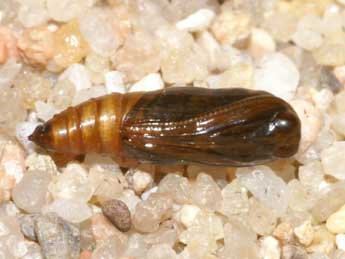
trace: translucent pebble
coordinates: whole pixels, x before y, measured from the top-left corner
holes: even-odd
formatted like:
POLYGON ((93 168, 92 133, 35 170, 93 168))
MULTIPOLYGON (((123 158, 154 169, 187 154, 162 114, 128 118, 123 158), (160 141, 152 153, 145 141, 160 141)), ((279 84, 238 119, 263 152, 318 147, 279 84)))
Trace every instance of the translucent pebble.
POLYGON ((17 39, 15 36, 13 31, 8 28, 4 26, 0 26, 0 64, 3 64, 10 60, 14 62, 19 58, 19 53, 17 47, 17 39))
POLYGON ((100 200, 104 200, 111 199, 115 198, 120 195, 124 188, 125 179, 121 172, 114 173, 114 172, 104 169, 99 166, 95 166, 90 169, 89 174, 89 179, 91 184, 94 191, 94 195, 100 200))
POLYGON ((106 91, 105 87, 101 86, 97 86, 86 89, 83 89, 79 91, 77 91, 72 101, 72 106, 75 106, 92 98, 100 97, 101 96, 106 95, 106 91))
POLYGON ((60 75, 59 80, 59 81, 64 80, 69 80, 75 87, 76 91, 79 91, 85 89, 91 88, 92 85, 89 72, 85 66, 80 64, 72 64, 60 75))
POLYGON ((3 202, 11 199, 11 193, 16 183, 17 183, 22 179, 25 172, 24 157, 25 157, 24 150, 16 143, 10 141, 0 147, 0 153, 1 151, 0 160, 0 201, 3 202))
POLYGON ((326 220, 329 216, 341 208, 345 203, 345 183, 343 182, 339 182, 333 184, 329 186, 324 190, 322 191, 321 196, 317 202, 314 206, 311 211, 311 213, 318 222, 322 222, 326 220))
POLYGON ((223 44, 232 44, 240 40, 242 40, 249 36, 251 28, 251 17, 247 13, 239 11, 235 12, 236 11, 225 10, 221 14, 217 16, 212 26, 212 31, 218 41, 223 44))
POLYGON ((191 189, 191 197, 195 204, 196 204, 201 207, 211 211, 214 211, 220 208, 222 201, 222 196, 221 191, 219 187, 216 183, 211 176, 204 173, 200 173, 197 177, 197 178, 191 189))
POLYGON ((50 204, 44 207, 42 211, 45 213, 55 213, 60 217, 71 223, 80 223, 88 219, 92 216, 92 212, 89 206, 83 201, 64 199, 57 199, 50 204))
POLYGON ((225 236, 224 240, 225 244, 225 249, 221 253, 220 259, 225 259, 225 258, 229 259, 248 258, 255 259, 259 259, 259 249, 256 243, 257 238, 255 233, 245 228, 243 225, 234 223, 227 223, 224 227, 224 232, 225 236))
POLYGON ((304 222, 299 226, 294 229, 294 233, 295 235, 298 239, 300 243, 306 246, 310 245, 312 242, 314 238, 314 230, 310 219, 304 222))
POLYGON ((337 234, 336 237, 336 242, 337 248, 344 251, 345 253, 345 234, 337 234))
POLYGON ((33 109, 36 101, 46 101, 50 93, 52 87, 51 82, 47 79, 43 78, 41 75, 29 72, 24 72, 15 82, 14 86, 17 88, 22 98, 24 106, 28 109, 33 109))
POLYGON ((162 79, 160 74, 156 73, 151 73, 143 78, 138 82, 134 84, 130 87, 129 92, 135 92, 148 91, 152 91, 159 90, 164 88, 164 83, 162 79))
POLYGON ((187 245, 193 243, 195 236, 199 235, 199 234, 203 235, 207 235, 211 240, 218 240, 224 238, 223 224, 220 217, 211 212, 200 211, 195 217, 191 225, 187 229, 186 231, 182 232, 179 238, 181 242, 187 245))
POLYGON ((187 178, 180 176, 176 174, 168 174, 160 181, 159 185, 158 192, 163 193, 171 193, 172 190, 174 190, 173 201, 179 204, 184 204, 189 202, 190 200, 190 184, 187 178))
POLYGON ((36 101, 35 104, 35 108, 37 116, 37 118, 42 119, 40 120, 46 121, 52 118, 57 112, 57 111, 53 105, 42 101, 36 101))
POLYGON ((136 205, 141 201, 139 197, 135 195, 135 194, 132 190, 126 189, 128 190, 124 190, 120 196, 118 196, 118 199, 122 201, 126 204, 129 209, 132 215, 133 213, 134 215, 136 205))
POLYGON ((155 38, 148 34, 143 32, 137 32, 127 38, 125 42, 123 47, 117 51, 115 56, 112 57, 112 60, 117 70, 121 72, 125 75, 125 81, 128 82, 135 81, 139 80, 149 73, 154 73, 158 71, 160 67, 160 49, 158 44, 155 38))
POLYGON ((326 222, 326 226, 329 231, 336 234, 345 233, 345 206, 343 206, 337 211, 331 215, 329 217, 326 222))
POLYGON ((90 168, 97 168, 101 170, 106 170, 111 171, 115 173, 122 173, 120 168, 119 166, 111 157, 98 154, 90 153, 92 154, 86 154, 84 162, 84 165, 90 168))
POLYGON ((179 231, 179 225, 173 220, 168 220, 164 222, 163 222, 157 231, 153 233, 146 235, 146 239, 145 240, 148 246, 152 246, 152 245, 165 243, 172 247, 177 243, 179 231))
POLYGON ((89 46, 83 37, 80 31, 78 21, 76 20, 72 20, 67 23, 61 26, 54 34, 55 51, 54 52, 54 62, 59 66, 65 68, 72 64, 80 62, 89 52, 89 46))
POLYGON ((176 23, 176 27, 181 30, 187 30, 191 32, 200 31, 204 30, 210 25, 212 21, 215 16, 215 14, 212 10, 206 9, 201 9, 196 12, 190 15, 184 19, 176 23))
POLYGON ((25 164, 29 171, 32 170, 44 171, 47 175, 48 174, 52 176, 57 174, 58 172, 57 168, 54 161, 52 159, 49 155, 44 155, 33 153, 35 154, 30 154, 30 155, 26 157, 25 164))
POLYGON ((321 160, 322 164, 325 174, 330 175, 340 180, 345 180, 345 174, 344 170, 345 162, 343 158, 342 153, 345 147, 345 141, 338 141, 331 144, 333 145, 329 147, 322 151, 321 156, 321 160))
POLYGON ((283 222, 279 224, 278 224, 273 233, 273 236, 280 240, 281 242, 285 243, 289 243, 294 237, 293 229, 290 223, 288 222, 283 222))
POLYGON ((244 168, 240 168, 236 170, 236 175, 242 185, 248 189, 253 195, 257 199, 265 206, 272 209, 276 212, 278 216, 283 215, 286 211, 288 206, 289 196, 289 192, 288 188, 286 184, 280 177, 276 176, 274 172, 267 166, 254 166, 256 167, 244 168))
POLYGON ((19 3, 17 1, 13 0, 8 0, 10 1, 2 1, 0 5, 1 15, 1 19, 0 19, 3 24, 7 24, 13 21, 17 16, 17 12, 19 7, 19 3))
POLYGON ((155 193, 150 195, 148 199, 137 204, 135 212, 133 216, 133 224, 136 229, 142 232, 154 232, 159 229, 159 224, 165 219, 169 218, 172 213, 172 200, 168 195, 155 193))
POLYGON ((26 250, 26 246, 23 240, 23 239, 22 235, 18 235, 13 233, 10 233, 7 237, 3 238, 3 243, 8 246, 7 247, 8 250, 12 256, 8 258, 16 258, 16 256, 18 256, 17 258, 20 258, 25 254, 26 250))
POLYGON ((144 259, 146 255, 148 250, 147 245, 145 241, 145 238, 146 236, 136 233, 133 234, 129 236, 127 248, 124 254, 124 255, 128 257, 141 258, 139 259, 143 258, 144 259))
POLYGON ((91 1, 83 0, 47 0, 47 8, 49 16, 56 21, 61 22, 67 22, 74 18, 75 18, 84 13, 87 9, 90 2, 91 1))
POLYGON ((282 248, 282 258, 286 259, 289 258, 293 258, 295 257, 303 259, 309 259, 309 257, 306 251, 302 246, 297 245, 293 245, 287 244, 289 245, 284 245, 282 248))
POLYGON ((215 1, 209 1, 201 0, 189 1, 187 2, 183 0, 172 0, 170 5, 171 11, 171 19, 175 20, 179 20, 183 18, 184 17, 186 17, 195 12, 201 8, 206 8, 212 10, 219 7, 219 4, 215 1))
POLYGON ((4 258, 11 258, 12 254, 11 255, 7 248, 4 244, 0 244, 0 248, 1 248, 0 252, 0 256, 2 256, 4 258))
POLYGON ((233 50, 234 49, 229 46, 225 45, 226 46, 221 46, 210 32, 206 31, 202 31, 198 36, 197 39, 197 43, 206 53, 208 57, 208 67, 209 71, 214 71, 216 70, 223 71, 229 67, 232 63, 233 59, 228 56, 233 56, 233 50))
POLYGON ((48 25, 43 25, 24 30, 22 34, 18 40, 18 47, 21 52, 20 53, 23 57, 26 63, 33 65, 47 65, 53 56, 54 50, 54 45, 53 32, 55 29, 55 27, 52 28, 48 25))
POLYGON ((106 12, 101 9, 93 9, 80 17, 79 22, 80 30, 83 36, 90 46, 93 51, 100 55, 108 57, 117 50, 121 43, 121 39, 116 35, 116 31, 112 27, 111 20, 111 13, 106 12))
POLYGON ((299 22, 297 26, 297 30, 293 36, 292 37, 293 41, 300 47, 310 51, 311 50, 315 49, 321 46, 323 41, 322 32, 322 22, 320 18, 318 16, 314 15, 305 15, 299 22))
POLYGON ((105 74, 109 71, 110 63, 109 59, 93 52, 92 52, 86 57, 85 62, 85 64, 89 72, 91 80, 94 84, 100 84, 104 83, 105 74))
POLYGON ((10 234, 10 230, 8 226, 3 222, 0 222, 0 235, 1 237, 6 235, 10 234))
POLYGON ((150 248, 147 254, 147 258, 164 259, 176 259, 177 257, 176 253, 169 245, 165 244, 158 244, 160 245, 156 245, 150 248))
MULTIPOLYGON (((141 199, 145 201, 150 197, 150 195, 158 192, 158 186, 156 186, 152 188, 147 190, 143 193, 142 192, 141 199)), ((168 194, 169 196, 169 193, 168 194)))
POLYGON ((2 202, 2 204, 0 206, 0 217, 9 216, 13 217, 18 215, 20 212, 19 208, 11 201, 7 201, 9 202, 2 202))
POLYGON ((270 34, 266 31, 262 29, 257 28, 253 28, 251 32, 250 45, 250 52, 253 57, 258 60, 259 60, 264 56, 270 53, 271 53, 275 52, 276 48, 276 44, 274 40, 270 34))
POLYGON ((200 208, 194 205, 190 205, 186 204, 184 205, 183 205, 179 213, 180 215, 180 220, 183 225, 188 228, 189 227, 192 225, 196 217, 201 210, 200 209, 200 208))
POLYGON ((2 115, 0 117, 0 127, 3 131, 5 133, 11 136, 13 136, 15 133, 16 124, 25 120, 27 114, 23 104, 21 98, 16 89, 12 88, 6 88, 2 89, 0 93, 0 111, 2 115))
POLYGON ((207 78, 207 82, 211 89, 212 88, 226 88, 235 87, 252 88, 254 79, 254 68, 252 64, 238 64, 228 68, 224 73, 217 75, 212 75, 207 78))
POLYGON ((297 21, 296 13, 294 12, 282 11, 278 12, 272 12, 265 20, 264 26, 273 37, 276 41, 288 42, 296 31, 297 21))
POLYGON ((104 259, 121 258, 121 256, 124 252, 126 245, 119 239, 115 236, 113 236, 108 239, 98 243, 96 248, 93 252, 92 255, 92 259, 97 259, 101 258, 104 259))
POLYGON ((106 240, 110 238, 115 237, 120 240, 121 240, 122 243, 127 243, 127 235, 126 235, 118 230, 102 213, 96 213, 92 216, 91 221, 91 226, 90 226, 92 233, 92 235, 94 239, 97 243, 101 241, 106 240))
POLYGON ((27 250, 27 245, 25 241, 19 241, 18 243, 18 241, 11 244, 11 246, 12 254, 17 257, 24 257, 24 256, 27 252, 28 248, 27 250))
POLYGON ((123 80, 124 76, 121 72, 117 71, 110 71, 106 73, 105 72, 104 78, 105 76, 105 84, 107 92, 108 93, 125 93, 126 91, 125 85, 123 80))
POLYGON ((17 217, 20 224, 20 227, 21 231, 25 237, 26 238, 33 241, 37 241, 37 240, 34 227, 35 227, 35 223, 37 219, 39 216, 39 214, 22 214, 17 217))
POLYGON ((49 191, 53 195, 54 199, 70 199, 79 201, 83 201, 87 202, 91 197, 94 190, 88 178, 87 172, 80 164, 69 163, 62 173, 53 178, 48 187, 49 191))
POLYGON ((294 179, 288 183, 288 187, 290 195, 289 206, 292 209, 296 211, 307 211, 313 207, 317 200, 317 195, 305 186, 302 185, 300 181, 294 179))
POLYGON ((27 259, 34 258, 41 259, 42 257, 41 248, 37 243, 28 241, 25 241, 25 248, 24 248, 26 253, 25 254, 23 257, 23 259, 27 259))
POLYGON ((2 88, 11 86, 14 81, 14 80, 20 71, 22 66, 20 63, 16 63, 16 61, 12 59, 10 59, 5 63, 0 65, 0 87, 2 88))
POLYGON ((334 99, 334 95, 332 91, 331 90, 326 88, 316 92, 312 94, 313 102, 315 103, 316 107, 320 109, 322 111, 327 111, 334 99))
POLYGON ((203 231, 199 229, 199 232, 194 232, 196 231, 190 232, 183 232, 187 234, 183 238, 187 244, 186 248, 184 249, 186 258, 202 258, 208 254, 213 253, 215 253, 217 246, 216 240, 205 231, 203 231))
POLYGON ((340 11, 339 7, 336 5, 330 5, 325 11, 323 15, 322 24, 322 31, 326 38, 331 38, 338 33, 342 31, 343 21, 342 13, 340 11))
POLYGON ((133 175, 133 187, 134 191, 138 194, 140 194, 142 193, 152 185, 153 181, 152 175, 143 171, 137 170, 136 170, 133 175))
POLYGON ((17 184, 13 190, 12 195, 13 200, 18 207, 24 210, 29 213, 38 213, 41 209, 46 203, 47 194, 48 190, 48 185, 50 181, 51 177, 50 175, 42 171, 28 171, 24 176, 21 181, 17 184))
POLYGON ((273 53, 265 56, 261 59, 256 69, 254 79, 254 87, 259 90, 264 90, 269 92, 285 100, 291 100, 294 96, 299 82, 300 76, 298 69, 295 65, 288 57, 281 53, 273 53))
POLYGON ((343 249, 337 249, 339 250, 335 250, 332 254, 332 255, 331 259, 341 259, 345 257, 345 250, 343 249))
POLYGON ((289 102, 296 112, 301 122, 301 138, 299 148, 299 153, 305 152, 310 145, 315 141, 321 129, 322 123, 322 115, 320 111, 310 102, 306 100, 294 100, 289 102))
MULTIPOLYGON (((336 140, 336 136, 333 130, 329 129, 328 130, 325 126, 320 132, 318 137, 315 143, 314 142, 314 146, 319 155, 320 155, 321 151, 331 146, 336 140)), ((326 120, 327 122, 327 117, 326 120)))
POLYGON ((272 211, 272 209, 266 207, 259 202, 254 198, 253 198, 251 199, 250 200, 250 206, 248 216, 248 221, 252 230, 256 233, 263 236, 272 233, 274 229, 277 222, 277 218, 275 215, 274 211, 272 211))
MULTIPOLYGON (((168 43, 163 43, 169 45, 164 48, 164 53, 162 59, 161 66, 162 76, 165 82, 169 83, 182 84, 180 85, 190 83, 194 81, 200 81, 206 78, 208 74, 207 59, 208 59, 207 55, 202 48, 200 48, 197 44, 193 44, 189 45, 188 43, 190 35, 179 35, 176 33, 178 35, 171 35, 168 43), (187 39, 186 45, 183 45, 182 41, 185 36, 187 39), (182 40, 176 44, 173 44, 173 39, 182 40)), ((176 32, 170 32, 173 34, 176 32)))
POLYGON ((341 66, 345 64, 345 44, 341 43, 325 43, 318 48, 313 52, 313 57, 314 57, 317 64, 325 66, 341 66))
MULTIPOLYGON (((144 1, 139 4, 139 6, 137 3, 136 9, 140 9, 140 13, 137 20, 133 25, 136 27, 143 28, 148 31, 153 32, 160 26, 164 26, 168 23, 167 19, 169 15, 170 8, 169 4, 167 5, 166 3, 159 1, 151 2, 153 1, 144 1)), ((131 17, 129 17, 129 18, 131 22, 131 17)), ((115 0, 111 0, 109 1, 113 1, 115 0)))
POLYGON ((74 84, 68 79, 60 79, 53 88, 48 98, 48 104, 50 104, 54 106, 58 111, 61 111, 65 109, 69 106, 70 106, 74 96, 76 92, 76 88, 74 84))
POLYGON ((260 252, 259 250, 260 256, 261 258, 274 259, 280 259, 281 249, 278 240, 271 236, 267 236, 260 240, 260 252))
MULTIPOLYGON (((134 24, 137 17, 139 17, 135 13, 134 9, 136 8, 134 2, 118 2, 115 4, 116 8, 112 8, 108 14, 109 19, 108 21, 112 26, 113 32, 116 36, 121 45, 122 45, 125 40, 133 31, 134 24), (133 21, 133 14, 136 16, 135 21, 133 21)), ((144 13, 153 19, 149 20, 145 20, 146 24, 150 23, 151 21, 155 20, 149 13, 144 13)), ((142 8, 140 17, 142 17, 142 14, 145 12, 142 8)), ((144 6, 144 2, 142 2, 140 8, 144 6)), ((138 27, 140 27, 139 23, 142 21, 138 21, 138 27)), ((108 0, 108 2, 114 1, 112 0, 108 0)), ((161 15, 156 15, 159 16, 161 15)))
POLYGON ((222 190, 222 205, 220 211, 223 214, 230 218, 236 217, 237 218, 244 218, 247 214, 249 210, 249 204, 248 193, 246 189, 239 183, 238 179, 234 179, 231 183, 226 185, 222 190))
MULTIPOLYGON (((335 246, 335 236, 329 232, 325 226, 326 225, 322 225, 315 228, 314 238, 312 244, 305 249, 310 253, 320 253, 329 254, 334 250, 335 246)), ((315 258, 319 258, 321 257, 317 257, 315 258)))
POLYGON ((29 153, 33 153, 35 148, 35 144, 28 140, 28 136, 31 135, 34 130, 38 125, 38 123, 36 122, 21 122, 23 123, 18 123, 16 127, 16 136, 27 152, 28 151, 29 153))
POLYGON ((44 23, 49 19, 47 11, 44 7, 42 4, 42 6, 36 5, 28 5, 22 4, 19 9, 18 14, 18 20, 26 27, 32 27, 40 25, 44 23))
POLYGON ((19 4, 23 5, 36 6, 43 6, 45 1, 46 0, 16 0, 19 4))

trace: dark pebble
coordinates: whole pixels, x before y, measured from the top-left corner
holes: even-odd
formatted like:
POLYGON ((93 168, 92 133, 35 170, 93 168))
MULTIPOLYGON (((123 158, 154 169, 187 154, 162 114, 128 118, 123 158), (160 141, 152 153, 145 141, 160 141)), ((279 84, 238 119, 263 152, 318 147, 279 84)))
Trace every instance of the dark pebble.
POLYGON ((111 200, 105 201, 102 205, 102 209, 103 213, 112 224, 120 230, 120 231, 125 232, 129 231, 131 227, 131 215, 129 210, 126 204, 119 200, 113 199, 111 200))

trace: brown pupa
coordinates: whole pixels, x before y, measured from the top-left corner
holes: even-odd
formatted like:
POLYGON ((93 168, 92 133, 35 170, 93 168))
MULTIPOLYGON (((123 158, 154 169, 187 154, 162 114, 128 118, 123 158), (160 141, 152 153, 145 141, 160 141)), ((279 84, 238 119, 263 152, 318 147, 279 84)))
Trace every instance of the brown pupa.
POLYGON ((115 93, 87 101, 75 107, 70 107, 42 125, 37 127, 29 139, 48 151, 59 154, 80 155, 88 153, 96 153, 105 154, 115 157, 118 161, 131 160, 161 165, 184 164, 202 164, 214 166, 245 166, 258 164, 277 159, 290 157, 295 154, 299 146, 301 131, 300 121, 297 115, 290 105, 283 100, 263 91, 257 91, 239 88, 221 89, 209 89, 193 87, 172 87, 156 91, 121 94, 115 93))

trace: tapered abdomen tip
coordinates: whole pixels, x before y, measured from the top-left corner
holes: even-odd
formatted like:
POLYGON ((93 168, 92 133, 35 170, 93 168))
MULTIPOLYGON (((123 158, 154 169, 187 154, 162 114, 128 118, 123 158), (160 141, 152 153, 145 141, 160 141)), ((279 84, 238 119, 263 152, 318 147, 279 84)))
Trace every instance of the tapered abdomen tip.
POLYGON ((28 139, 36 144, 41 147, 45 149, 49 149, 51 148, 52 140, 52 135, 51 128, 50 124, 45 124, 37 126, 33 133, 28 137, 28 139))
POLYGON ((34 141, 34 135, 32 133, 29 137, 28 135, 28 140, 35 142, 34 141))

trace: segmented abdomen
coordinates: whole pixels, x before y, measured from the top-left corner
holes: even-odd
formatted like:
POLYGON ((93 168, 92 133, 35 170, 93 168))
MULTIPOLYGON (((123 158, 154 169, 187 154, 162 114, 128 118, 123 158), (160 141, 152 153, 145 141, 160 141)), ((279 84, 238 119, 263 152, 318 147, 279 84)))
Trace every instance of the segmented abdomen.
POLYGON ((70 107, 63 112, 55 116, 52 120, 47 122, 52 128, 54 147, 55 151, 77 154, 81 154, 93 152, 97 153, 118 154, 120 151, 120 147, 119 143, 120 139, 119 135, 122 118, 122 94, 113 94, 100 98, 92 99, 75 107, 70 107))
POLYGON ((265 92, 238 88, 234 89, 208 89, 192 87, 181 87, 143 93, 113 94, 90 100, 75 107, 71 107, 56 116, 35 130, 30 139, 45 149, 59 153, 79 154, 94 153, 108 154, 120 160, 127 159, 158 164, 201 163, 210 165, 233 166, 243 166, 261 163, 275 159, 288 157, 296 153, 300 139, 300 121, 291 106, 283 100, 265 92))

